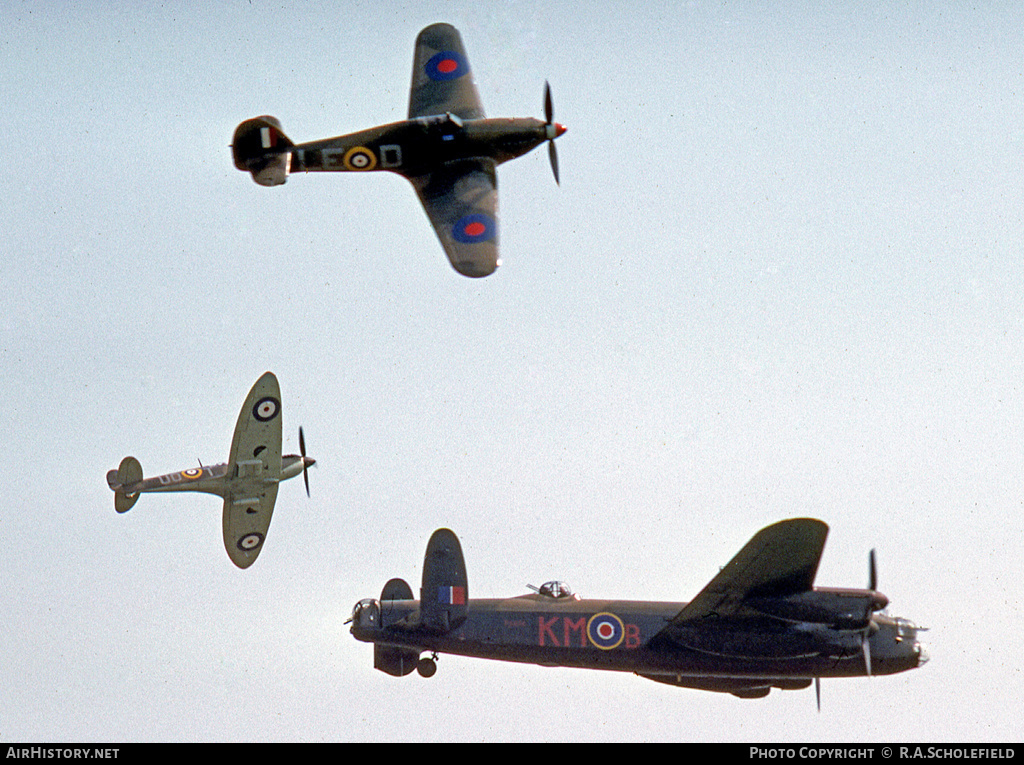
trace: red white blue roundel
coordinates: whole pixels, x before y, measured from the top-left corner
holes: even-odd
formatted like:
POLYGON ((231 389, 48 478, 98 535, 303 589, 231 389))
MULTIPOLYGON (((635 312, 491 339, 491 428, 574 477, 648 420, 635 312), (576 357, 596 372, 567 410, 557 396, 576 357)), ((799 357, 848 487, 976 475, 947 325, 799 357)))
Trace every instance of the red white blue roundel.
POLYGON ((606 612, 596 614, 589 619, 587 626, 587 636, 591 643, 598 648, 605 650, 613 649, 619 646, 623 640, 625 632, 622 621, 616 615, 606 612))
POLYGON ((426 74, 433 81, 449 81, 457 79, 465 75, 468 71, 468 64, 465 58, 459 53, 455 51, 441 51, 430 58, 425 65, 426 74))
POLYGON ((260 546, 263 543, 264 539, 263 535, 257 532, 253 532, 243 536, 239 539, 237 544, 238 548, 244 552, 248 552, 253 550, 260 546))
POLYGON ((280 403, 276 398, 268 396, 258 401, 253 408, 253 415, 259 422, 266 422, 275 418, 280 410, 280 403))
POLYGON ((453 238, 462 243, 477 243, 494 239, 496 232, 495 221, 487 215, 479 213, 475 213, 460 218, 454 225, 452 229, 453 238))

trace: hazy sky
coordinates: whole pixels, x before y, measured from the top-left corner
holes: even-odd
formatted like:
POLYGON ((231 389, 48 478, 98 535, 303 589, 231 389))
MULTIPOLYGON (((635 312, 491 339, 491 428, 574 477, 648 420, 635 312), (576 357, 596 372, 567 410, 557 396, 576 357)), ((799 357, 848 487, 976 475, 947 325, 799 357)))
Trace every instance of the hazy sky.
POLYGON ((507 2, 177 3, 4 2, 0 7, 1 366, 5 381, 0 420, 12 466, 0 492, 0 740, 718 740, 977 741, 1020 740, 1024 477, 1024 171, 1024 7, 1019 3, 507 2), (930 664, 899 676, 824 681, 821 715, 809 690, 753 701, 661 685, 628 675, 442 657, 435 678, 393 678, 372 669, 372 650, 342 626, 354 603, 397 575, 418 586, 426 538, 441 525, 461 536, 474 597, 512 596, 548 579, 564 579, 584 596, 689 600, 761 526, 790 516, 818 516, 832 527, 817 583, 866 587, 868 551, 875 546, 890 611, 929 626, 930 664), (284 187, 264 189, 233 167, 228 144, 240 120, 273 113, 294 141, 324 138, 405 117, 415 34, 437 20, 460 28, 488 116, 541 116, 544 79, 568 133, 559 140, 562 186, 555 186, 543 148, 499 169, 503 268, 482 281, 452 271, 409 183, 394 174, 293 176, 284 187), (236 570, 222 548, 219 499, 205 495, 144 496, 130 513, 118 517, 103 475, 129 453, 152 475, 226 459, 237 412, 252 383, 269 368, 282 383, 286 452, 296 451, 299 425, 316 460, 310 501, 297 480, 283 485, 264 552, 251 570, 236 570))

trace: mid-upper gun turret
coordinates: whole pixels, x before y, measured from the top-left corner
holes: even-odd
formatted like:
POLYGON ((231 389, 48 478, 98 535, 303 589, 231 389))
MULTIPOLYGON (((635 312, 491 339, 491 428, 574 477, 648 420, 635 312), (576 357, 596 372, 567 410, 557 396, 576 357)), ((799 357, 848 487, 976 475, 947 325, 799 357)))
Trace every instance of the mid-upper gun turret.
POLYGON ((540 596, 557 600, 570 599, 575 600, 579 600, 579 596, 575 594, 567 584, 561 581, 555 580, 543 583, 539 588, 532 585, 527 585, 528 588, 532 590, 540 596))

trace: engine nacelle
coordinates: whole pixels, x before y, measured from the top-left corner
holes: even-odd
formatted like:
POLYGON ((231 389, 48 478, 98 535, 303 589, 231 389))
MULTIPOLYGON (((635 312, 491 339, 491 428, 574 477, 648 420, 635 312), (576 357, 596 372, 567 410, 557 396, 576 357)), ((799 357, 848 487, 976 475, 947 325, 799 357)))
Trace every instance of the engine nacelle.
POLYGON ((242 122, 235 130, 231 146, 235 166, 240 170, 250 172, 255 182, 260 185, 271 186, 284 184, 291 169, 292 152, 290 150, 295 144, 282 132, 280 122, 274 117, 266 115, 242 122))
POLYGON ((840 629, 858 630, 866 628, 870 624, 872 613, 885 607, 889 601, 886 596, 876 591, 830 588, 816 588, 810 591, 784 596, 755 597, 746 599, 745 604, 763 614, 787 621, 825 624, 840 629))

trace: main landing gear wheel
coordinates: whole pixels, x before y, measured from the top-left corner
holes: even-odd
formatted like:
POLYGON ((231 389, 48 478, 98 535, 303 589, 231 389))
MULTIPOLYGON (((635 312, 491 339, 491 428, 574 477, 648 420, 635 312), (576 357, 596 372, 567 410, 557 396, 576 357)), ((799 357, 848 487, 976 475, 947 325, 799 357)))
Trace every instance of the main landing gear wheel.
POLYGON ((430 658, 422 658, 417 663, 416 669, 420 676, 427 678, 431 677, 435 674, 437 669, 436 662, 430 658))

